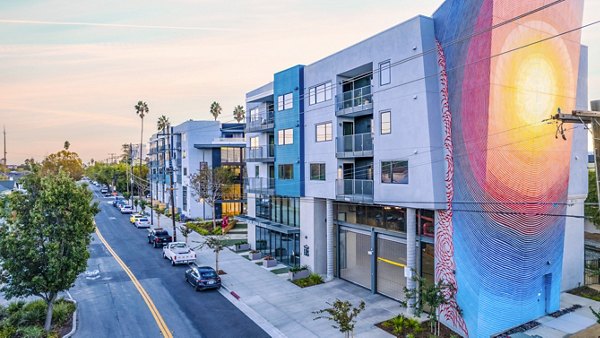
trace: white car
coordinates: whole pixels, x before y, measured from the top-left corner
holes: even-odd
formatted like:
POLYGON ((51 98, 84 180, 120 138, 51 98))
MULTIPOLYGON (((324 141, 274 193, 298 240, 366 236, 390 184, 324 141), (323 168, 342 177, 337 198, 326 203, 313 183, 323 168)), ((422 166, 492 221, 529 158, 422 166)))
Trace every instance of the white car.
POLYGON ((146 217, 137 218, 134 224, 136 227, 137 228, 150 228, 151 226, 150 220, 146 217))
POLYGON ((163 248, 163 258, 170 260, 172 265, 195 262, 196 258, 196 253, 190 248, 189 248, 185 242, 172 242, 167 244, 163 248))
POLYGON ((123 205, 120 209, 120 212, 123 214, 132 214, 133 212, 133 208, 131 206, 127 205, 123 205))

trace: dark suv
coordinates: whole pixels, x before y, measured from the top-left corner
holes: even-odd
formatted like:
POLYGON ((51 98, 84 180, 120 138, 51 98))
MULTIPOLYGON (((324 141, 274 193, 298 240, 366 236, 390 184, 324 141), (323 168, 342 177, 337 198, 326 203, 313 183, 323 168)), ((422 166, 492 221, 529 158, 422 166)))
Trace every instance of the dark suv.
POLYGON ((168 243, 172 242, 172 238, 169 234, 168 231, 161 228, 157 228, 153 229, 149 229, 148 238, 148 242, 149 244, 153 244, 154 248, 161 247, 168 243))
POLYGON ((185 275, 186 281, 194 287, 196 291, 207 289, 219 289, 221 286, 221 280, 214 269, 208 266, 198 266, 194 264, 190 264, 190 268, 186 270, 185 275))

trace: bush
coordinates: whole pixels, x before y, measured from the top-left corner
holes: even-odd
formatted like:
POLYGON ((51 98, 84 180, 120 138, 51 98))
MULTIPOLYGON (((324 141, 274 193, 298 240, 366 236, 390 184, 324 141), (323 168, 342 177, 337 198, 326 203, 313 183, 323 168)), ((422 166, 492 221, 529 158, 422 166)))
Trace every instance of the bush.
POLYGON ((297 272, 310 269, 309 268, 308 265, 304 265, 300 266, 296 265, 289 268, 290 273, 291 272, 297 272))
POLYGON ((384 322, 382 325, 387 328, 391 329, 394 334, 398 336, 402 335, 405 333, 413 334, 420 333, 422 330, 421 324, 416 319, 408 318, 402 315, 399 315, 395 317, 384 322))
POLYGON ((1 323, 3 324, 0 324, 0 338, 12 338, 15 334, 16 336, 17 329, 13 326, 9 325, 5 323, 1 323))
POLYGON ((17 335, 21 337, 28 338, 43 338, 47 337, 47 335, 44 329, 40 326, 24 326, 26 327, 21 327, 17 329, 17 335))
POLYGON ((67 323, 71 318, 71 314, 75 311, 76 307, 73 303, 64 300, 60 300, 54 305, 53 312, 53 324, 57 326, 61 326, 67 323))
POLYGON ((322 278, 319 274, 313 273, 311 273, 308 277, 300 279, 293 281, 293 283, 303 288, 315 285, 321 284, 324 282, 322 278))

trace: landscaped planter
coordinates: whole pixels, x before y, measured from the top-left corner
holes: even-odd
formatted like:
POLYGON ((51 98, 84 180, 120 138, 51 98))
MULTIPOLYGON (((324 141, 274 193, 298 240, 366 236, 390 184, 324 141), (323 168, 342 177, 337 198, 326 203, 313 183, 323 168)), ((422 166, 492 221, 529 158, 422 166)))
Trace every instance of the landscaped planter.
POLYGON ((310 271, 306 269, 304 270, 297 271, 295 272, 289 271, 288 274, 288 279, 292 281, 308 277, 310 275, 310 271))
POLYGON ((263 260, 263 267, 268 268, 275 267, 278 263, 276 259, 272 259, 270 260, 263 260))
POLYGON ((249 256, 250 260, 258 260, 262 258, 262 254, 259 252, 255 253, 250 253, 249 256))
POLYGON ((235 247, 235 251, 237 252, 246 251, 250 250, 250 244, 246 243, 242 244, 236 244, 235 247))

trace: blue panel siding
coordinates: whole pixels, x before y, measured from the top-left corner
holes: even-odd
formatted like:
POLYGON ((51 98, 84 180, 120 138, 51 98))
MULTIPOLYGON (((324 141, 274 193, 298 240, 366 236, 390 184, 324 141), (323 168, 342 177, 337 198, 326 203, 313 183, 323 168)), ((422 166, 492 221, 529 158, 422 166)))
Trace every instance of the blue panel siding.
POLYGON ((284 196, 297 197, 303 196, 304 190, 304 180, 303 155, 303 120, 303 99, 299 97, 303 91, 303 74, 304 66, 298 65, 278 73, 274 74, 274 100, 276 105, 274 129, 275 137, 275 194, 284 196), (294 177, 290 180, 280 180, 278 177, 278 166, 281 164, 293 164, 294 177), (294 131, 293 144, 285 145, 278 145, 278 131, 290 128, 294 131), (293 108, 281 111, 277 103, 277 97, 288 93, 293 93, 293 108))

